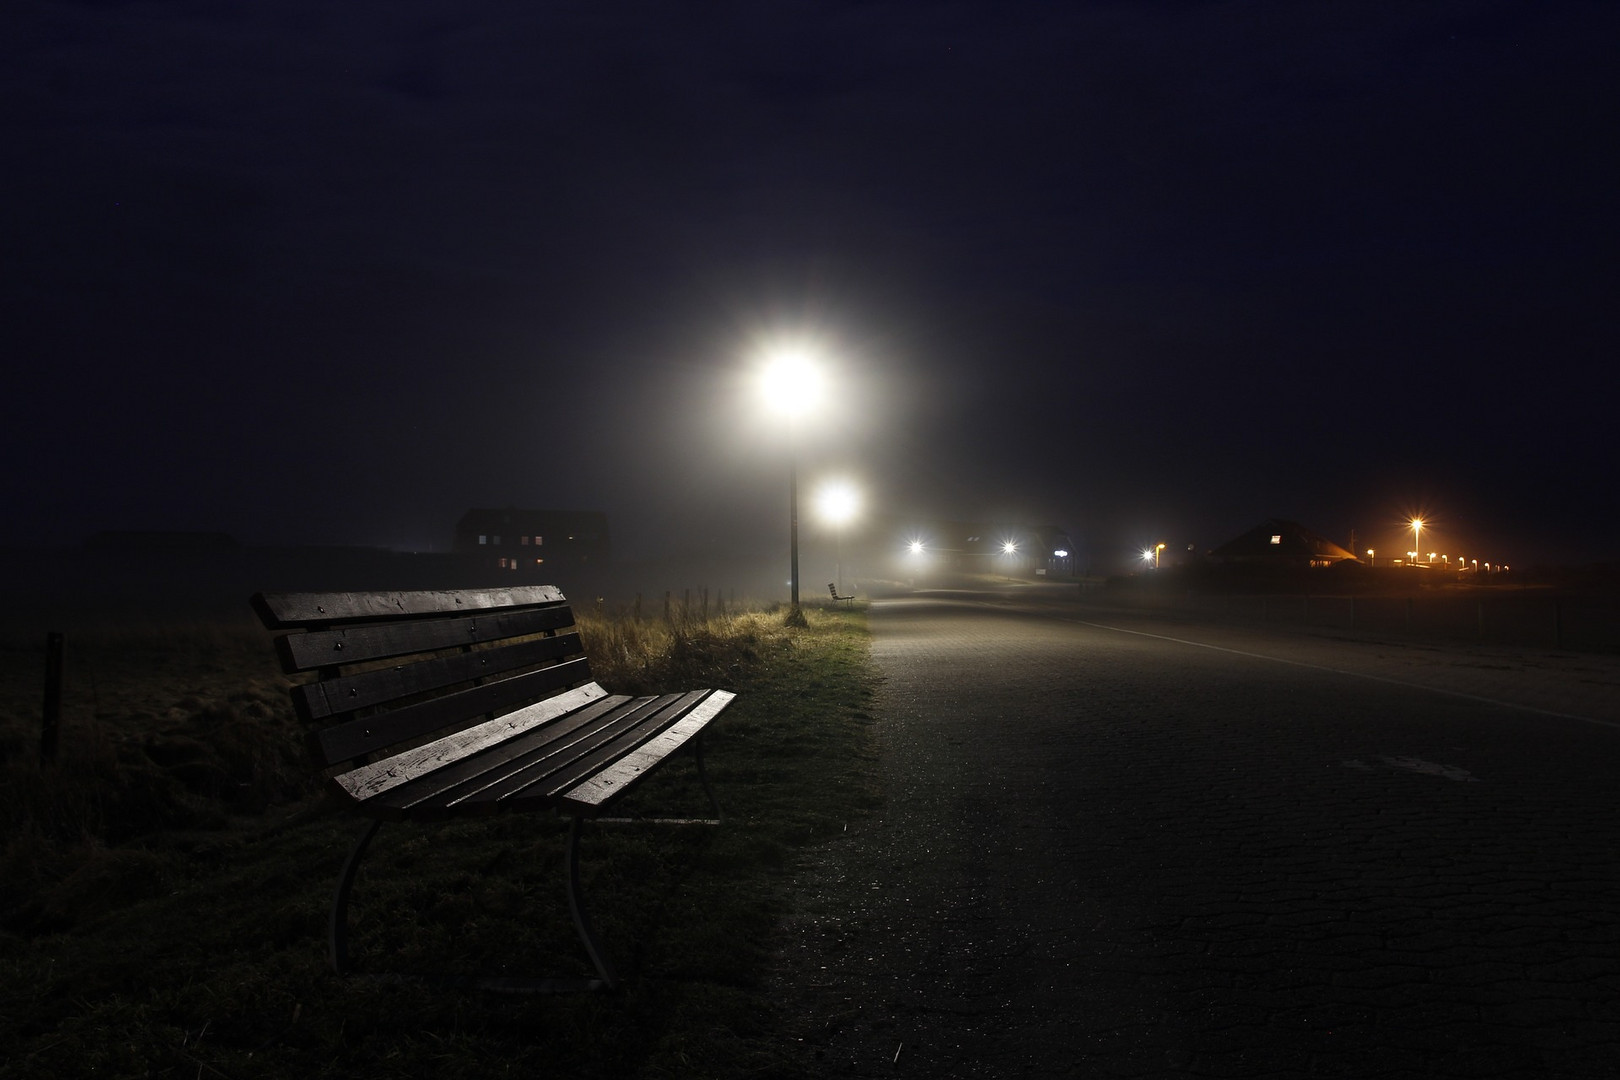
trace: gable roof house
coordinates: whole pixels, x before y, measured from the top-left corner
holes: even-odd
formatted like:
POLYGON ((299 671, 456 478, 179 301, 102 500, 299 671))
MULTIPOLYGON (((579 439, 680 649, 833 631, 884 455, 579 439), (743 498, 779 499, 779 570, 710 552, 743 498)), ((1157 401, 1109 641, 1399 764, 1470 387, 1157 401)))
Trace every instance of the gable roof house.
POLYGON ((1324 567, 1356 558, 1352 552, 1295 522, 1272 518, 1210 552, 1209 558, 1213 563, 1274 566, 1309 567, 1324 567))

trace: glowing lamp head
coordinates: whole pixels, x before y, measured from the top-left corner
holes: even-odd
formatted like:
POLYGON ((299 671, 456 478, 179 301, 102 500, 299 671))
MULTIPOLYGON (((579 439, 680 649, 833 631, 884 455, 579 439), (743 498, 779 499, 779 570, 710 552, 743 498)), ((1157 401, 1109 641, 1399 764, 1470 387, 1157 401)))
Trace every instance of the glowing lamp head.
POLYGON ((1002 545, 1002 553, 1008 555, 1017 553, 1017 544, 1013 541, 1005 541, 1002 545))
POLYGON ((922 554, 924 550, 924 546, 922 540, 911 540, 908 546, 909 552, 913 555, 918 555, 922 554))
POLYGON ((811 350, 801 345, 784 345, 771 350, 759 374, 759 387, 761 398, 769 409, 778 416, 790 417, 811 411, 820 403, 824 393, 824 374, 811 350))
POLYGON ((815 497, 815 503, 818 515, 826 522, 835 526, 843 526, 854 518, 859 509, 860 499, 858 490, 849 481, 835 480, 823 484, 818 490, 815 497))
POLYGON ((1066 558, 1070 553, 1065 549, 1057 549, 1053 551, 1053 556, 1057 558, 1066 558))

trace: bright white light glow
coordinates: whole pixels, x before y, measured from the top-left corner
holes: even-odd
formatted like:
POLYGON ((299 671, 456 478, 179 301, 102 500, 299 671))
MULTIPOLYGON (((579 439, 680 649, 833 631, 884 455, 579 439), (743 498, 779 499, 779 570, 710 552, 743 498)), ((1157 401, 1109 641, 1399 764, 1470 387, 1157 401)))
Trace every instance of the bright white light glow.
POLYGON ((815 501, 818 515, 827 523, 837 526, 845 525, 856 516, 860 506, 860 494, 853 484, 845 480, 833 480, 825 483, 817 490, 815 501))
POLYGON ((1002 545, 1002 553, 1009 555, 1017 553, 1017 544, 1012 541, 1005 541, 1002 545))
POLYGON ((1053 556, 1057 558, 1066 558, 1070 553, 1065 549, 1057 549, 1053 551, 1053 556))
POLYGON ((1153 562, 1155 555, 1154 549, 1147 549, 1142 552, 1142 559, 1147 562, 1153 562))
POLYGON ((769 350, 759 374, 760 397, 774 413, 783 416, 791 416, 813 411, 821 401, 825 390, 824 373, 814 353, 809 347, 799 344, 779 345, 769 350))
POLYGON ((909 550, 912 555, 920 555, 924 549, 924 543, 920 540, 912 540, 909 544, 909 550))

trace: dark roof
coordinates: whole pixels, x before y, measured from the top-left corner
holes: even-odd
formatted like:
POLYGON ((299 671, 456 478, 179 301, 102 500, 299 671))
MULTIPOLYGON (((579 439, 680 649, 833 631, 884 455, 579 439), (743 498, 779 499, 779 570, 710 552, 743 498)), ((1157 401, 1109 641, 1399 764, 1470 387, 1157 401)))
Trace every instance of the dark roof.
POLYGON ((1255 562, 1305 564, 1324 561, 1333 562, 1355 558, 1352 552, 1295 522, 1273 518, 1212 551, 1209 558, 1219 562, 1255 562))

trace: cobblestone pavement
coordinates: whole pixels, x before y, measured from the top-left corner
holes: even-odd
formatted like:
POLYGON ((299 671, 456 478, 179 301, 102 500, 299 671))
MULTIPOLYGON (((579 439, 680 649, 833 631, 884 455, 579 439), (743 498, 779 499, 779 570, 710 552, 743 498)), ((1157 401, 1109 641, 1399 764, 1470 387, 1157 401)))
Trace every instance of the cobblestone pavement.
POLYGON ((794 1005, 804 1072, 821 1075, 967 1077, 1132 1076, 1579 1077, 1620 1075, 1620 821, 1615 814, 1620 752, 1614 659, 1526 655, 1481 661, 1478 653, 1173 624, 1133 616, 937 596, 874 603, 874 657, 885 677, 877 711, 886 805, 807 866, 773 992, 794 1005))

